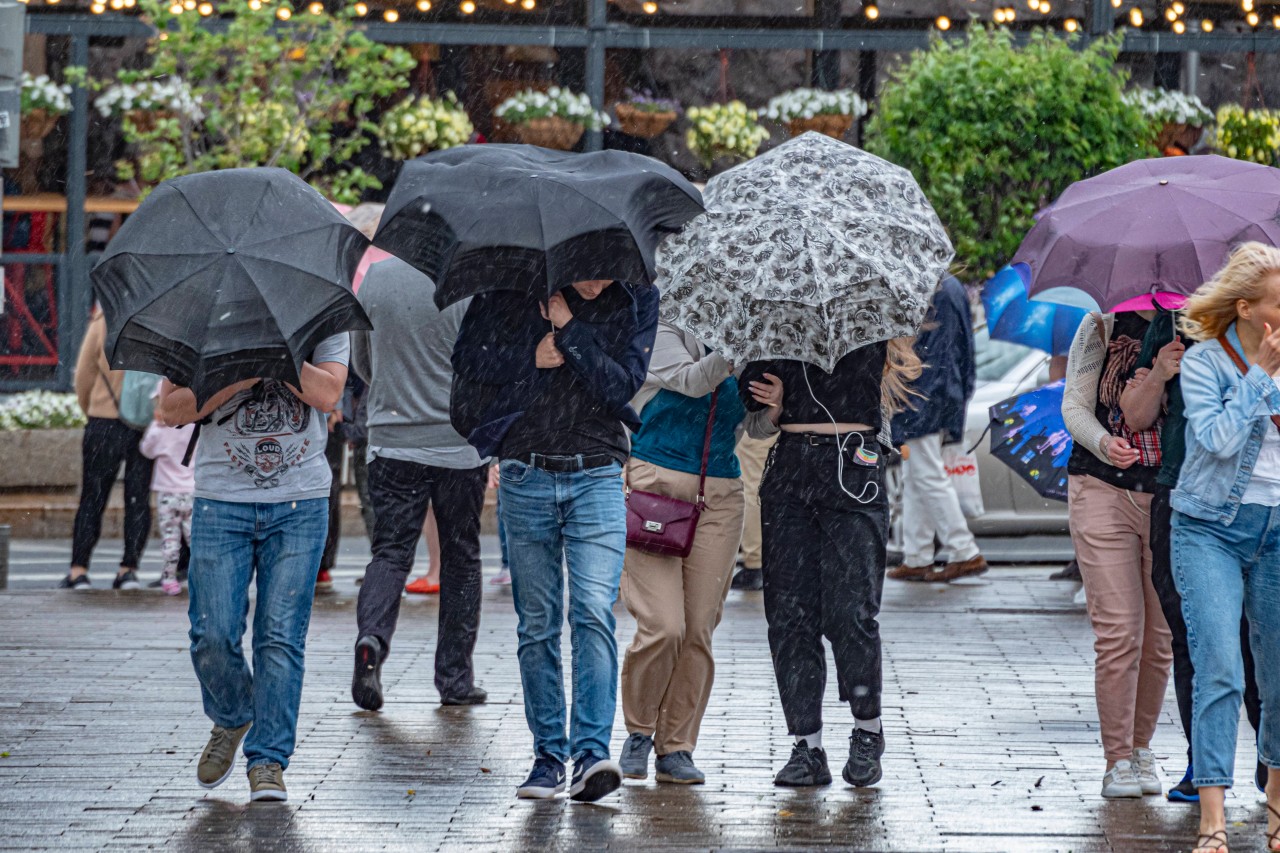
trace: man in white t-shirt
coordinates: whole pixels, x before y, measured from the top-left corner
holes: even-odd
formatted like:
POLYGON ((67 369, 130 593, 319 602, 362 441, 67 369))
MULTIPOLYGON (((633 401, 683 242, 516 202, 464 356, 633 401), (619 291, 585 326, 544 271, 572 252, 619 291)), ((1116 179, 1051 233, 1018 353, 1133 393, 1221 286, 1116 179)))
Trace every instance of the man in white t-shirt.
POLYGON ((191 657, 201 686, 204 709, 215 725, 196 769, 202 787, 215 788, 229 777, 242 739, 253 800, 287 800, 283 776, 294 747, 303 675, 303 659, 316 577, 327 530, 330 471, 324 453, 327 435, 326 415, 339 401, 345 384, 350 347, 347 333, 322 340, 302 369, 300 387, 272 379, 243 381, 221 391, 199 408, 190 389, 163 384, 160 407, 161 419, 170 426, 202 422, 196 457, 189 580, 191 657), (256 579, 252 674, 242 651, 251 580, 256 579))

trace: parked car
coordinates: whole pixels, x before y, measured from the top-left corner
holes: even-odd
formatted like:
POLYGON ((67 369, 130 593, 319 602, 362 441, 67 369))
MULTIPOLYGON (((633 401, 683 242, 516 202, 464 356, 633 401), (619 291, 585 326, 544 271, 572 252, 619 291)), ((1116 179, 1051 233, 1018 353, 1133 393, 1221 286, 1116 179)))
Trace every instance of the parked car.
MULTIPOLYGON (((975 452, 985 513, 969 520, 970 529, 977 535, 1060 534, 1068 532, 1067 503, 1041 497, 1029 484, 1002 462, 990 456, 989 411, 991 406, 1014 395, 1040 387, 1049 382, 1049 357, 1046 353, 1016 344, 990 339, 984 324, 975 334, 977 387, 968 407, 964 447, 975 452)), ((891 521, 889 546, 890 556, 902 554, 902 489, 901 466, 890 466, 887 479, 891 521)))

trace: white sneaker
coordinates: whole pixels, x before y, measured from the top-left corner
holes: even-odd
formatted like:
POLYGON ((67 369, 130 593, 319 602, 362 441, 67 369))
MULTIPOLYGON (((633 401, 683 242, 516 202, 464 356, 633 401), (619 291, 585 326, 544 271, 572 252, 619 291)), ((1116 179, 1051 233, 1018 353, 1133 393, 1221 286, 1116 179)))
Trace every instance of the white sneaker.
POLYGON ((1116 761, 1115 766, 1104 775, 1103 784, 1101 794, 1102 798, 1139 798, 1143 796, 1143 787, 1135 773, 1131 762, 1127 760, 1116 761))
POLYGON ((489 584, 496 586, 507 586, 511 584, 511 580, 510 569, 506 567, 502 567, 498 573, 494 577, 490 579, 489 584))
POLYGON ((1087 604, 1086 590, 1082 584, 1073 598, 1073 603, 1078 606, 1085 607, 1087 604))
POLYGON ((1143 795, 1158 795, 1162 793, 1163 789, 1154 753, 1148 748, 1135 748, 1132 754, 1132 761, 1133 771, 1142 789, 1143 795))

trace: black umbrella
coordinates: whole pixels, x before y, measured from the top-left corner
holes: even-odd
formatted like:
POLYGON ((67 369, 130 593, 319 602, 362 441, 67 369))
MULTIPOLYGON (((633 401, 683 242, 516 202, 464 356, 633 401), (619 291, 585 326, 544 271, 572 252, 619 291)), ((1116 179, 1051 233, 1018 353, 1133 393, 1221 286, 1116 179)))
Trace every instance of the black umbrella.
POLYGON ((436 282, 435 300, 440 307, 484 291, 515 290, 544 299, 576 281, 607 278, 649 284, 655 276, 654 253, 660 240, 703 211, 700 192, 675 170, 644 155, 612 150, 577 155, 525 145, 467 145, 444 150, 405 163, 387 203, 374 244, 414 265, 436 282))
POLYGON ((298 383, 300 367, 321 340, 339 332, 373 327, 352 293, 352 275, 368 242, 326 199, 295 175, 277 168, 223 170, 175 178, 158 186, 116 234, 90 276, 107 322, 106 353, 112 368, 154 372, 192 389, 201 403, 228 385, 248 378, 267 377, 298 383))

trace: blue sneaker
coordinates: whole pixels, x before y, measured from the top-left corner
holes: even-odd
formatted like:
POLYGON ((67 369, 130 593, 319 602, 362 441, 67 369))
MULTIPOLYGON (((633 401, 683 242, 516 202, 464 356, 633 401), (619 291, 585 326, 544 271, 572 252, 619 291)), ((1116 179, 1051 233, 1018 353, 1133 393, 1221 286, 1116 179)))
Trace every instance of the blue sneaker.
POLYGON ((1198 803, 1200 799, 1198 789, 1192 784, 1193 774, 1193 767, 1189 764, 1181 781, 1169 789, 1166 795, 1168 801, 1198 803))
POLYGON ((589 754, 585 754, 575 762, 573 780, 570 789, 570 797, 577 801, 594 802, 618 789, 621 785, 622 775, 619 765, 611 760, 589 754))
POLYGON ((517 788, 517 797, 529 799, 548 799, 565 790, 566 780, 565 768, 563 763, 553 758, 540 756, 535 761, 529 776, 522 785, 517 788))

